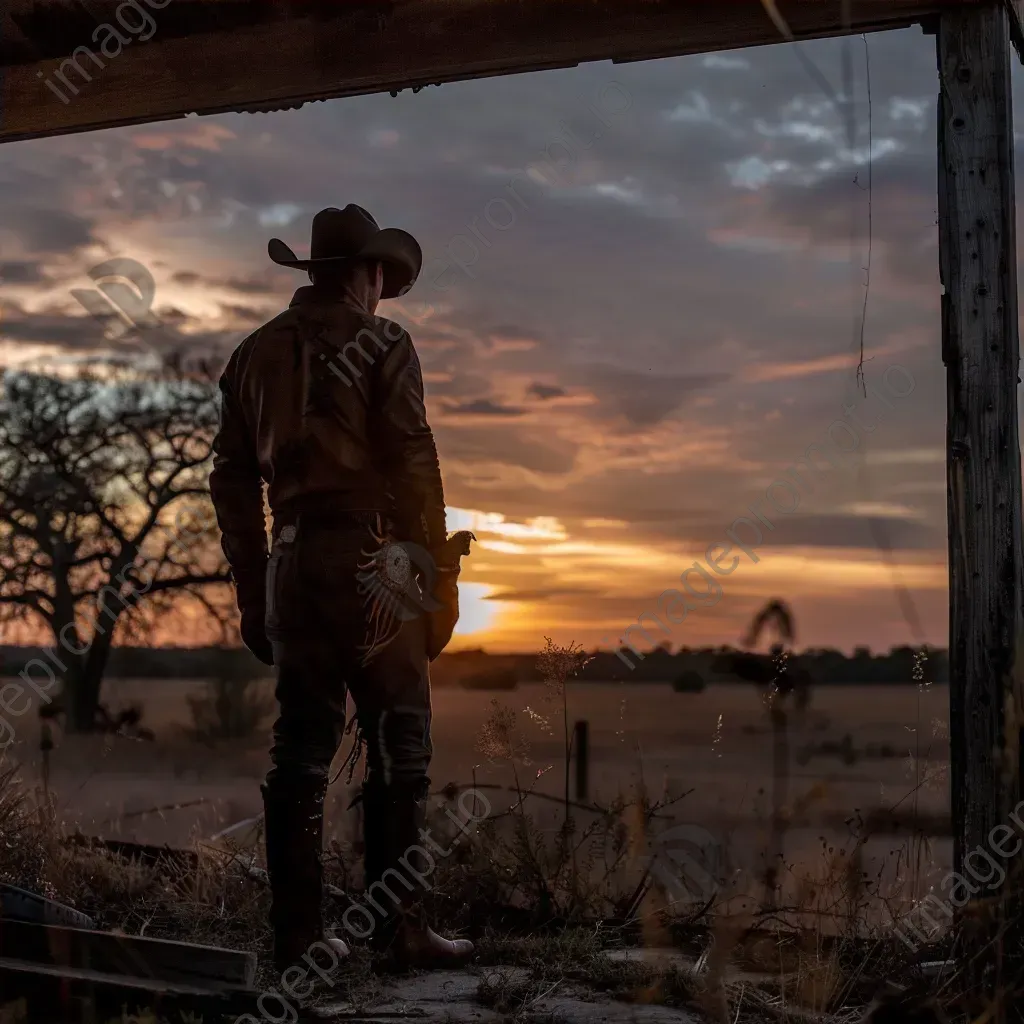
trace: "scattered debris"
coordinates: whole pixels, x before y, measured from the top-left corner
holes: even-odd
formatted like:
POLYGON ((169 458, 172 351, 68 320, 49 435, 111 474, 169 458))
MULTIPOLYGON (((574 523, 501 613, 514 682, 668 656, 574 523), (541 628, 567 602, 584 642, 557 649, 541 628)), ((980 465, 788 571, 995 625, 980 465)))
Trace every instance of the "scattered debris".
POLYGON ((250 850, 258 845, 262 832, 263 814, 241 820, 216 833, 206 841, 210 845, 222 847, 229 845, 242 850, 250 850))
POLYGON ((195 869, 198 862, 198 854, 193 850, 176 849, 166 845, 160 846, 145 844, 125 840, 107 839, 76 833, 65 837, 64 842, 68 845, 94 849, 102 848, 127 860, 134 860, 143 865, 154 866, 162 863, 181 868, 195 869))

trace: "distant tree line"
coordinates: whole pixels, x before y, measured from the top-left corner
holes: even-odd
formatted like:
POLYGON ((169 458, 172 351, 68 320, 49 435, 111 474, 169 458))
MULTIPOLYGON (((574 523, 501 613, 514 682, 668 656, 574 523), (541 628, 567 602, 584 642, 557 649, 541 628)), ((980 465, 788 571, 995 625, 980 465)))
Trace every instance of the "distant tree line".
MULTIPOLYGON (((793 670, 801 669, 809 674, 814 685, 879 683, 948 682, 948 655, 944 649, 898 646, 885 653, 875 653, 866 647, 857 647, 851 655, 829 648, 813 648, 789 655, 788 663, 793 670), (915 679, 915 668, 922 679, 915 679)), ((683 647, 674 652, 664 645, 639 657, 630 649, 627 659, 635 665, 631 670, 616 652, 598 652, 584 669, 580 680, 606 680, 644 682, 671 680, 688 671, 696 672, 708 682, 730 682, 729 676, 711 667, 723 656, 739 653, 736 648, 728 646, 693 648, 683 647)))
MULTIPOLYGON (((860 646, 850 656, 834 649, 814 648, 789 656, 789 665, 807 671, 815 685, 943 683, 948 681, 948 658, 945 649, 899 646, 882 655, 860 646)), ((722 646, 691 649, 684 647, 674 652, 661 646, 639 657, 630 650, 629 657, 636 667, 629 669, 615 652, 595 651, 578 678, 578 682, 612 682, 635 683, 670 682, 686 672, 696 672, 707 684, 742 681, 711 667, 724 656, 737 653, 737 648, 722 646)), ((174 648, 115 646, 111 652, 106 676, 116 678, 203 678, 216 676, 224 666, 224 648, 214 647, 174 648)), ((454 682, 470 673, 514 670, 520 682, 540 681, 536 653, 493 654, 478 650, 442 654, 432 667, 432 676, 438 685, 454 682)), ((40 656, 40 650, 30 647, 0 646, 0 675, 16 676, 29 661, 40 656)), ((233 652, 241 672, 270 675, 272 671, 261 666, 241 647, 233 652)))

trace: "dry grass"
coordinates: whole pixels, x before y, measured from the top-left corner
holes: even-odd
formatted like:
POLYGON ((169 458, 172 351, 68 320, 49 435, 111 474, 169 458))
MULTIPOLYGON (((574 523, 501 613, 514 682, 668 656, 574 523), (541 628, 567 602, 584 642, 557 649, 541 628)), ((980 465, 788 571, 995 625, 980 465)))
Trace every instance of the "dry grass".
MULTIPOLYGON (((427 901, 443 930, 467 932, 477 938, 480 967, 517 968, 516 972, 487 971, 480 990, 481 1001, 512 1016, 525 1014, 549 990, 585 989, 636 1002, 695 1007, 716 1018, 753 1015, 772 1020, 804 1019, 809 1012, 845 1020, 852 1006, 865 1006, 884 978, 908 973, 905 952, 881 934, 871 937, 858 928, 857 900, 866 898, 837 851, 828 904, 849 924, 840 931, 787 928, 785 918, 822 919, 823 892, 808 890, 808 905, 773 909, 770 921, 762 911, 730 912, 737 893, 724 891, 714 905, 698 909, 664 906, 652 887, 637 904, 635 885, 618 888, 614 881, 626 862, 636 825, 649 828, 657 804, 609 806, 588 828, 544 832, 535 827, 529 813, 530 793, 524 790, 508 809, 483 822, 479 834, 439 862, 427 901), (610 948, 668 944, 695 951, 710 944, 711 954, 699 972, 606 956, 610 948), (497 842, 497 830, 503 821, 512 841, 497 842)), ((94 916, 102 928, 255 950, 266 960, 268 892, 243 855, 197 845, 189 862, 145 864, 71 842, 48 807, 9 770, 0 775, 0 878, 39 892, 94 916)), ((370 957, 359 951, 344 978, 344 996, 355 1004, 371 1005, 381 992, 370 957)), ((327 859, 327 877, 333 884, 346 883, 358 873, 346 850, 336 848, 327 859)), ((448 821, 439 810, 436 826, 448 821)))
MULTIPOLYGON (((788 820, 823 797, 819 786, 800 793, 788 778, 787 709, 774 700, 770 708, 778 754, 765 871, 751 879, 730 874, 706 906, 675 904, 643 867, 649 839, 671 801, 652 801, 642 787, 606 806, 588 806, 585 815, 567 796, 553 798, 565 807, 558 828, 542 829, 533 811, 546 796, 532 791, 541 772, 524 766, 527 745, 514 713, 498 704, 480 732, 483 755, 512 764, 516 786, 502 803, 497 796, 479 831, 438 861, 427 902, 441 931, 470 934, 478 942, 481 1002, 512 1019, 536 1018, 536 1005, 553 992, 599 991, 618 999, 700 1009, 705 1016, 731 1024, 744 1020, 831 1020, 839 1024, 859 1018, 887 978, 923 989, 908 952, 885 928, 866 923, 895 917, 899 908, 880 914, 890 900, 914 895, 923 854, 921 839, 912 839, 900 855, 906 892, 884 893, 862 868, 867 826, 851 818, 848 842, 822 845, 819 865, 799 873, 783 857, 788 820), (611 949, 670 946, 704 956, 698 969, 607 956, 611 949)), ((196 845, 189 860, 154 864, 130 862, 104 848, 90 848, 70 842, 50 807, 9 770, 0 772, 0 877, 94 915, 102 928, 255 950, 264 963, 271 944, 266 922, 269 894, 244 854, 196 845)), ((578 661, 576 652, 545 651, 551 706, 547 715, 533 711, 534 722, 560 718, 567 765, 570 756, 567 688, 578 661)), ((342 982, 345 997, 356 1007, 373 1005, 383 992, 370 956, 358 948, 342 982)), ((326 859, 327 881, 347 891, 360 873, 351 849, 335 845, 326 859)), ((453 836, 453 824, 438 808, 434 835, 453 836)), ((939 995, 952 1004, 956 985, 946 980, 939 995)), ((447 790, 448 808, 457 815, 458 787, 447 790)), ((328 916, 337 918, 342 908, 328 896, 328 916)), ((259 981, 271 986, 276 980, 266 972, 259 981)))
POLYGON ((274 700, 261 692, 258 681, 246 679, 219 678, 209 682, 205 693, 187 696, 192 722, 190 733, 197 741, 209 744, 222 740, 247 739, 258 734, 277 707, 274 700))
POLYGON ((102 847, 90 847, 65 832, 40 793, 23 785, 15 769, 0 772, 0 878, 69 905, 94 917, 103 929, 252 949, 254 936, 264 938, 266 906, 264 887, 246 875, 240 856, 198 845, 188 861, 162 861, 156 864, 130 860, 102 847))
POLYGON ((230 656, 237 653, 230 649, 223 649, 220 653, 219 674, 207 682, 204 693, 187 695, 191 724, 190 734, 201 743, 213 744, 220 740, 247 739, 257 734, 276 710, 276 700, 261 685, 261 681, 252 674, 252 667, 230 656))

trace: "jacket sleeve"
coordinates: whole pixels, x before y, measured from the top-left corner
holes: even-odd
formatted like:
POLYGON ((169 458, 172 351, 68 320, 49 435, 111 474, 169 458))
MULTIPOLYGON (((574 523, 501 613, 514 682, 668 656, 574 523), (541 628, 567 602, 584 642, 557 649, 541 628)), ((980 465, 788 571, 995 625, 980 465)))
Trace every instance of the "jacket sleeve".
POLYGON ((382 365, 379 381, 380 453, 379 463, 393 494, 397 527, 403 539, 415 542, 433 554, 441 548, 447 537, 443 486, 434 438, 426 417, 422 373, 418 357, 408 333, 403 331, 382 365))
POLYGON ((211 494, 222 537, 222 546, 236 585, 239 610, 261 607, 265 600, 265 575, 268 556, 261 473, 254 445, 247 429, 242 411, 226 370, 220 379, 221 409, 220 427, 213 444, 214 458, 210 481, 211 494))

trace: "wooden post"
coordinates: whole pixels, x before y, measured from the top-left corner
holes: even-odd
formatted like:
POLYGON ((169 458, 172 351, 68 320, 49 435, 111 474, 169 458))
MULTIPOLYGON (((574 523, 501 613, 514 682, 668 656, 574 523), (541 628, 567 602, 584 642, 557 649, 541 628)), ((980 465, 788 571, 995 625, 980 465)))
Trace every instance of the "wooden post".
POLYGON ((942 352, 947 371, 947 462, 950 620, 949 624, 951 793, 955 870, 965 884, 946 880, 938 897, 971 911, 962 917, 971 937, 959 946, 969 987, 976 996, 1000 996, 993 1019, 1003 1021, 1009 1005, 1005 988, 1022 963, 1022 929, 1009 897, 1020 889, 1019 856, 1010 855, 1005 882, 979 880, 985 869, 969 860, 976 849, 1006 863, 1001 850, 1013 850, 1004 827, 1017 831, 1010 816, 1020 799, 1022 713, 1019 658, 1022 612, 1021 470, 1017 412, 1019 362, 1013 140, 1010 76, 1011 11, 1001 2, 951 9, 939 17, 937 51, 940 82, 938 132, 939 248, 942 285, 942 352))
POLYGON ((575 723, 574 730, 573 748, 575 752, 575 765, 576 769, 575 788, 576 801, 585 802, 588 798, 589 754, 589 727, 587 721, 582 720, 575 723))

